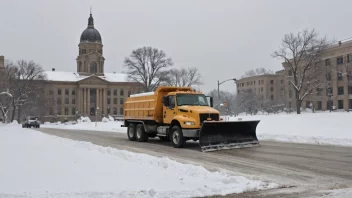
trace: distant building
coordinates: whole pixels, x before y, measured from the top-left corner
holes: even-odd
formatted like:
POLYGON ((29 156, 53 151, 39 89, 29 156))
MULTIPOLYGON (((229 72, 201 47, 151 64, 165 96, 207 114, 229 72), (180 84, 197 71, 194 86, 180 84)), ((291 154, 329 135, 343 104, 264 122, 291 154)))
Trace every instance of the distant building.
MULTIPOLYGON (((126 74, 116 73, 105 73, 104 65, 105 59, 103 55, 103 50, 102 37, 96 28, 95 30, 92 13, 88 20, 88 26, 81 35, 78 47, 78 55, 76 59, 76 72, 70 72, 58 71, 54 68, 50 71, 45 71, 47 79, 45 83, 45 95, 48 100, 52 101, 52 105, 47 108, 45 115, 41 118, 46 121, 55 120, 72 119, 79 115, 90 116, 94 119, 97 112, 100 120, 102 116, 112 115, 111 116, 123 115, 124 110, 123 106, 126 99, 130 94, 140 93, 142 89, 138 83, 132 82, 128 82, 126 74)), ((0 55, 0 73, 3 69, 4 63, 4 57, 0 55)))
MULTIPOLYGON (((316 89, 303 100, 301 108, 307 108, 313 105, 315 110, 329 110, 331 105, 335 109, 345 110, 347 111, 352 110, 352 40, 344 42, 338 42, 338 44, 331 45, 323 51, 323 67, 320 67, 320 71, 318 77, 320 84, 316 89), (328 90, 332 90, 330 95, 328 90)), ((273 74, 258 75, 244 78, 237 80, 237 90, 239 94, 242 91, 250 90, 265 101, 271 101, 275 104, 285 104, 285 107, 296 109, 295 96, 295 90, 288 80, 293 79, 291 71, 283 64, 284 69, 273 74)))

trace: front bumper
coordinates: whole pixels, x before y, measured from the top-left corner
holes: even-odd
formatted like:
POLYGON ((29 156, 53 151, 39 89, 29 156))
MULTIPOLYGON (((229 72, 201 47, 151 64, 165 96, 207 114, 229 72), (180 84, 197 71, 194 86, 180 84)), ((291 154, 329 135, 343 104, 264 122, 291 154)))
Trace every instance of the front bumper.
POLYGON ((199 135, 200 129, 182 129, 183 135, 185 137, 197 137, 198 139, 199 135))

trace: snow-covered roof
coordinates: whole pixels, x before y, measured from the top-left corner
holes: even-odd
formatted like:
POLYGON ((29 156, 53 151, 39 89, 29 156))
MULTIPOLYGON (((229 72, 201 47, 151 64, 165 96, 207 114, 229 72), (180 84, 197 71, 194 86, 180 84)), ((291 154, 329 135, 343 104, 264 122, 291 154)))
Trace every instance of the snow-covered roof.
POLYGON ((154 95, 154 92, 147 92, 143 93, 135 94, 130 95, 130 97, 134 97, 147 96, 154 95))
MULTIPOLYGON (((91 76, 82 76, 75 72, 54 71, 53 71, 45 71, 46 76, 48 81, 57 81, 76 82, 89 77, 91 76)), ((97 76, 109 82, 128 82, 127 80, 127 76, 126 74, 118 73, 104 73, 104 76, 97 76)))

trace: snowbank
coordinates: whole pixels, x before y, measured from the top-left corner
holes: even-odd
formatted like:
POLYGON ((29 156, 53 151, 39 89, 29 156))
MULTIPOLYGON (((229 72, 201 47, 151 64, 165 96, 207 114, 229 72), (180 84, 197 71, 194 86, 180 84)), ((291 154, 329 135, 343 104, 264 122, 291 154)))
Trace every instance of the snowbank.
POLYGON ((298 115, 293 113, 291 114, 277 114, 248 116, 242 115, 238 117, 228 117, 225 119, 234 120, 238 120, 239 117, 243 120, 261 120, 257 127, 257 135, 259 140, 270 140, 299 143, 320 144, 325 144, 347 146, 352 146, 352 133, 350 121, 352 120, 352 113, 342 112, 335 112, 331 113, 327 112, 322 112, 318 113, 305 113, 298 115))
POLYGON ((18 125, 13 124, 9 125, 0 125, 0 154, 1 158, 0 169, 0 197, 110 197, 186 197, 220 195, 272 188, 277 186, 276 184, 248 179, 242 176, 231 176, 222 172, 210 172, 199 166, 182 164, 166 158, 159 158, 144 154, 139 154, 96 145, 86 142, 80 142, 48 135, 29 129, 23 129, 18 125))

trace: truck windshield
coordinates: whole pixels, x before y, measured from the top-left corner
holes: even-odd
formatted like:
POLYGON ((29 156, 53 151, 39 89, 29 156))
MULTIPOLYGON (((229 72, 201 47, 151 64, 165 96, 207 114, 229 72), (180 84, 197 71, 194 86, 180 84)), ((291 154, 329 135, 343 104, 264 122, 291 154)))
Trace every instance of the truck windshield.
POLYGON ((208 103, 205 96, 202 94, 179 94, 175 97, 177 97, 177 105, 180 106, 187 105, 204 106, 208 106, 208 103))

